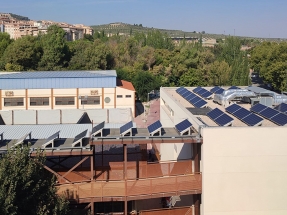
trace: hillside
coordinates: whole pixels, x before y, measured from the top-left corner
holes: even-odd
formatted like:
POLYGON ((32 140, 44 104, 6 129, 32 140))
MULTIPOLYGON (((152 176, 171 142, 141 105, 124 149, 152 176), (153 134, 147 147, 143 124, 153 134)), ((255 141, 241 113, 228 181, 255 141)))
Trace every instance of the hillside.
MULTIPOLYGON (((95 25, 91 26, 94 30, 95 32, 99 32, 104 31, 106 34, 111 35, 119 34, 120 35, 133 35, 137 32, 141 32, 146 33, 149 31, 158 30, 162 33, 166 33, 168 36, 173 37, 193 37, 198 38, 201 36, 205 38, 222 39, 229 35, 219 34, 214 34, 203 32, 197 32, 195 31, 191 32, 187 32, 180 30, 159 29, 150 27, 144 27, 140 24, 133 24, 135 25, 120 22, 116 22, 116 23, 105 24, 99 25, 95 25)), ((287 39, 275 38, 267 38, 245 37, 239 37, 242 39, 253 39, 263 41, 275 41, 279 42, 282 41, 286 41, 287 39)))

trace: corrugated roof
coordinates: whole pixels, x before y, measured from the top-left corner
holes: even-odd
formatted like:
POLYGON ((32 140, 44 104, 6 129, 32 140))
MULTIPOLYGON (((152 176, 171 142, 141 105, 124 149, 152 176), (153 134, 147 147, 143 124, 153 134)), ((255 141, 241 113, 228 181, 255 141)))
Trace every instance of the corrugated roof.
POLYGON ((116 79, 117 75, 115 70, 108 70, 104 71, 48 71, 26 72, 12 72, 8 74, 7 72, 1 73, 0 71, 0 89, 6 90, 25 89, 52 89, 50 88, 58 89, 81 88, 112 88, 116 87, 116 79))
MULTIPOLYGON (((1 134, 3 131, 3 139, 8 139, 6 140, 14 139, 18 139, 22 137, 26 134, 32 132, 31 135, 32 139, 45 139, 59 131, 60 131, 59 137, 62 138, 73 138, 79 134, 87 129, 88 129, 88 131, 85 137, 88 138, 92 130, 92 124, 58 124, 56 125, 0 125, 0 130, 1 134)), ((117 124, 111 123, 113 124, 107 123, 106 123, 104 128, 119 128, 124 125, 123 123, 117 124)), ((133 126, 136 127, 136 123, 133 123, 133 126)), ((96 126, 96 124, 93 125, 96 126)))
POLYGON ((119 87, 133 91, 136 91, 132 83, 124 80, 117 79, 117 86, 119 87))
POLYGON ((0 79, 20 79, 49 78, 77 78, 98 77, 117 77, 116 71, 114 70, 105 70, 103 71, 45 71, 25 72, 13 72, 9 73, 5 72, 0 72, 0 79))

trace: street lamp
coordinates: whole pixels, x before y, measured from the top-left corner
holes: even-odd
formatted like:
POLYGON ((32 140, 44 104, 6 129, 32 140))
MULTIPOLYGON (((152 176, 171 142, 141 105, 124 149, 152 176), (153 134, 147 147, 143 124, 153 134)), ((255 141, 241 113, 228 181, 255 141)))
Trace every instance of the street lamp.
POLYGON ((84 96, 80 96, 78 97, 80 101, 81 99, 82 106, 83 104, 83 108, 84 110, 84 105, 88 98, 88 96, 86 95, 84 96))

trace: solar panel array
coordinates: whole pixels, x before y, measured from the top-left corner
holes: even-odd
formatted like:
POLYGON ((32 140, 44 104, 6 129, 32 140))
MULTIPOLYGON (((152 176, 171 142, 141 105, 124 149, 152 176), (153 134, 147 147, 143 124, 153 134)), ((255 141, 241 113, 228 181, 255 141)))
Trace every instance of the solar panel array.
POLYGON ((250 109, 250 110, 260 115, 278 125, 283 126, 286 124, 287 124, 287 115, 275 109, 273 109, 264 105, 263 105, 259 103, 255 105, 250 109))
POLYGON ((97 135, 100 131, 102 136, 102 132, 101 132, 102 130, 103 129, 105 125, 105 121, 101 122, 101 123, 97 125, 92 128, 92 135, 97 135))
POLYGON ((199 108, 204 107, 207 103, 207 102, 195 94, 183 87, 181 87, 177 89, 176 92, 184 98, 195 107, 199 108))
POLYGON ((226 108, 226 111, 242 121, 243 122, 249 126, 254 126, 262 124, 263 118, 260 117, 255 114, 254 114, 248 110, 247 110, 236 104, 232 104, 232 105, 226 108))
POLYGON ((221 126, 227 126, 231 124, 234 120, 234 119, 219 109, 217 108, 214 109, 207 113, 207 116, 211 119, 216 123, 221 126))
POLYGON ((280 104, 274 108, 274 109, 279 111, 283 113, 287 113, 287 104, 286 103, 282 103, 280 104))
POLYGON ((181 133, 183 133, 189 130, 192 125, 186 118, 185 120, 184 120, 181 122, 175 125, 175 128, 181 133))
POLYGON ((86 136, 88 129, 86 129, 86 130, 77 135, 74 139, 72 145, 73 147, 77 145, 79 142, 82 147, 82 139, 86 136))
POLYGON ((147 127, 148 130, 150 134, 151 135, 157 132, 158 132, 162 133, 160 131, 162 127, 162 125, 160 121, 159 120, 155 122, 147 127))
POLYGON ((212 95, 212 93, 205 89, 201 87, 197 87, 192 91, 194 92, 201 96, 202 97, 207 99, 211 97, 212 95))
POLYGON ((214 87, 209 91, 215 94, 220 94, 225 90, 223 88, 216 86, 214 87))

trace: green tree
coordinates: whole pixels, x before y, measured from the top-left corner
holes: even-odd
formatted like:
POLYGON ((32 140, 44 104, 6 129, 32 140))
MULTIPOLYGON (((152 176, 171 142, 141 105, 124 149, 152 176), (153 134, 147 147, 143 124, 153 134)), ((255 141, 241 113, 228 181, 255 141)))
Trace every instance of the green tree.
POLYGON ((42 51, 41 47, 39 45, 37 37, 29 36, 25 36, 23 37, 18 39, 14 42, 8 46, 4 53, 3 57, 3 61, 6 66, 6 64, 15 65, 12 67, 21 67, 23 71, 32 70, 36 70, 38 65, 38 63, 41 57, 42 51))
POLYGON ((146 101, 148 93, 155 89, 157 89, 160 87, 161 81, 154 76, 149 72, 143 71, 138 71, 135 76, 133 82, 134 85, 139 98, 142 100, 140 101, 146 101))
POLYGON ((64 198, 57 195, 57 191, 55 185, 55 177, 45 169, 43 166, 45 159, 42 153, 38 152, 36 157, 30 158, 30 150, 28 146, 11 149, 5 154, 4 154, 0 161, 0 214, 3 215, 49 215, 68 214, 68 203, 64 198))
POLYGON ((4 33, 0 32, 0 70, 3 70, 5 66, 5 63, 3 62, 3 58, 2 58, 4 53, 6 49, 6 48, 14 41, 10 39, 10 35, 8 33, 4 33))
POLYGON ((67 42, 65 38, 65 31, 61 28, 55 25, 53 25, 48 28, 47 34, 41 36, 41 42, 43 49, 43 54, 41 59, 39 63, 39 69, 42 70, 60 70, 66 67, 68 63, 70 57, 67 42))

